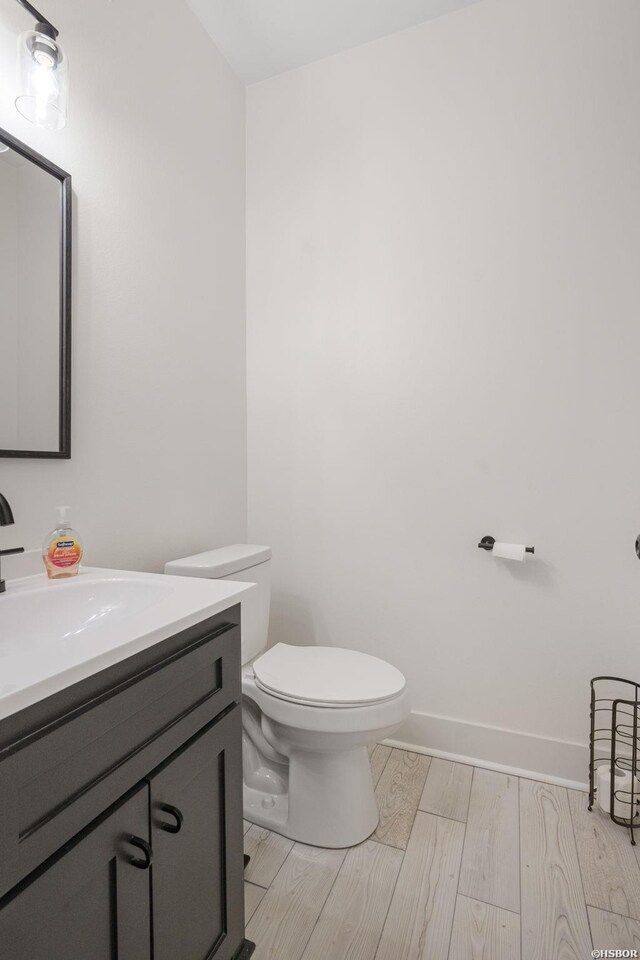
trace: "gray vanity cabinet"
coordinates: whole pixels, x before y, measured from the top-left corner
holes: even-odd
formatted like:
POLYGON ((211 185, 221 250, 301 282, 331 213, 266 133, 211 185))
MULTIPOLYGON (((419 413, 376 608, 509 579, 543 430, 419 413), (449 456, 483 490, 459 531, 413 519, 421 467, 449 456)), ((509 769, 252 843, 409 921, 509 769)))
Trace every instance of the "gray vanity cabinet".
POLYGON ((246 960, 254 946, 244 939, 242 800, 242 736, 240 694, 240 608, 236 605, 0 723, 0 960, 246 960))
POLYGON ((236 707, 221 723, 206 730, 187 747, 150 778, 151 820, 153 863, 151 870, 154 960, 175 960, 183 957, 189 960, 231 960, 243 935, 243 896, 228 897, 228 891, 242 891, 243 885, 242 831, 241 815, 226 816, 225 811, 240 812, 242 807, 241 782, 228 767, 234 753, 240 707, 236 707))
POLYGON ((28 884, 5 906, 0 915, 0 956, 5 960, 111 960, 142 960, 151 956, 151 936, 149 910, 149 872, 132 866, 129 860, 141 853, 126 840, 131 834, 149 841, 148 788, 144 784, 74 843, 69 845, 48 868, 28 884))

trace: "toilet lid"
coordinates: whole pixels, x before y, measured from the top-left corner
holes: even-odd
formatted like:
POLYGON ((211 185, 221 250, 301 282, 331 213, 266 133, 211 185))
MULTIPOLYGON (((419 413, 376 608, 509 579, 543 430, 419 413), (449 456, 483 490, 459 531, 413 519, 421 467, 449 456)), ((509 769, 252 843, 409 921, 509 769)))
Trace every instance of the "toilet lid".
POLYGON ((309 646, 305 647, 278 643, 255 661, 253 667, 258 686, 277 697, 294 702, 316 706, 356 706, 376 703, 393 698, 404 690, 405 678, 399 670, 381 659, 359 652, 342 648, 309 646))

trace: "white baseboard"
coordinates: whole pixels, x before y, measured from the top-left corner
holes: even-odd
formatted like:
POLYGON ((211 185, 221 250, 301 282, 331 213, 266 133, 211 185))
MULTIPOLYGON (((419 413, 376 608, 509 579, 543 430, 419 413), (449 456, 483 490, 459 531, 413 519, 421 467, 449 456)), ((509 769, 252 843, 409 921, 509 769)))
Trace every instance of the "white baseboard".
POLYGON ((527 778, 539 780, 578 790, 588 790, 588 745, 538 736, 454 719, 413 712, 396 734, 396 738, 384 741, 388 745, 527 778))

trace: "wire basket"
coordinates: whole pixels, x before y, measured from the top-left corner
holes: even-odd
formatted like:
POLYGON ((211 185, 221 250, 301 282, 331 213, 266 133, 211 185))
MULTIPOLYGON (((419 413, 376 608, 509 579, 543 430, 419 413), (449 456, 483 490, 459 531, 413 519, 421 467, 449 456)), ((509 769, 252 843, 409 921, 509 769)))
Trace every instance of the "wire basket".
POLYGON ((632 845, 636 844, 634 833, 640 826, 640 784, 638 764, 640 749, 639 737, 640 729, 640 683, 616 677, 602 676, 591 679, 589 794, 589 810, 593 809, 594 799, 614 822, 629 828, 632 845), (598 796, 598 781, 602 795, 598 796), (608 790, 604 790, 608 780, 608 790))

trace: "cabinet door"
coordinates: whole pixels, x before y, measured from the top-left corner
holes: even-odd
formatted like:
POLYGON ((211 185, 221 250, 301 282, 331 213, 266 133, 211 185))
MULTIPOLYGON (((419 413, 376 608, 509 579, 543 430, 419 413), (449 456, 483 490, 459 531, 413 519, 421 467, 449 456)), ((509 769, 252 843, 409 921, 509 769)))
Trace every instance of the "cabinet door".
POLYGON ((152 884, 154 960, 232 960, 244 937, 241 733, 240 707, 236 707, 221 720, 207 727, 150 778, 152 843, 154 852, 152 884))
POLYGON ((145 852, 128 841, 133 836, 148 842, 148 785, 144 784, 76 840, 69 843, 32 882, 27 881, 0 902, 0 960, 115 960, 150 960, 150 870, 143 868, 147 861, 145 852), (137 868, 132 859, 140 861, 137 868))

